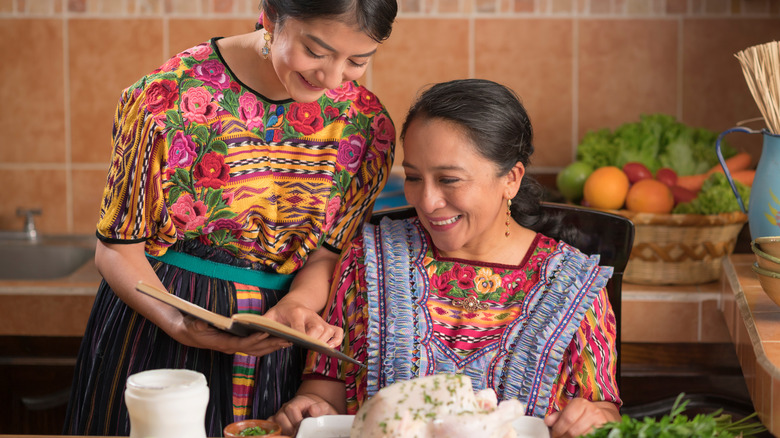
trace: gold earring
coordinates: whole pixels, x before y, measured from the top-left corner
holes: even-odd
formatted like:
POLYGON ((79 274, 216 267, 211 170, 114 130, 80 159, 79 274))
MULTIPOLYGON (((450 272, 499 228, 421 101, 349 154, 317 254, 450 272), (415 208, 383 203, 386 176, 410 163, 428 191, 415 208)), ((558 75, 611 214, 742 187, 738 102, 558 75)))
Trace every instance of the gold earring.
POLYGON ((510 229, 509 229, 511 217, 511 203, 512 203, 511 199, 508 199, 507 203, 506 222, 506 226, 505 237, 509 237, 510 233, 510 229))
POLYGON ((265 44, 264 45, 261 52, 264 59, 267 59, 270 53, 270 43, 272 39, 272 35, 271 32, 266 32, 264 35, 265 44))

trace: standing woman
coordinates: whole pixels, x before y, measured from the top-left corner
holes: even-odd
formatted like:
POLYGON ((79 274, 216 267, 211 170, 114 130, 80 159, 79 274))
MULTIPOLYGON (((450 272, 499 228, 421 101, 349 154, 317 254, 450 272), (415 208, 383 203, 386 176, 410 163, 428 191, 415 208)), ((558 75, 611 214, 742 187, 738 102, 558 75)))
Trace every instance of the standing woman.
POLYGON ((78 358, 65 427, 66 433, 80 435, 129 435, 129 421, 122 395, 127 376, 147 369, 184 368, 204 373, 211 391, 205 426, 208 436, 221 436, 224 425, 245 418, 267 418, 295 394, 300 382, 303 352, 286 342, 260 333, 243 338, 220 332, 134 290, 141 280, 222 315, 244 312, 263 314, 336 346, 342 341, 342 329, 327 324, 319 315, 326 305, 330 279, 341 249, 356 235, 387 179, 392 164, 395 132, 391 119, 375 95, 357 83, 380 43, 389 36, 397 9, 395 0, 263 0, 257 32, 211 40, 180 53, 124 91, 117 108, 113 131, 114 148, 97 227, 96 265, 104 279, 99 289, 78 358))

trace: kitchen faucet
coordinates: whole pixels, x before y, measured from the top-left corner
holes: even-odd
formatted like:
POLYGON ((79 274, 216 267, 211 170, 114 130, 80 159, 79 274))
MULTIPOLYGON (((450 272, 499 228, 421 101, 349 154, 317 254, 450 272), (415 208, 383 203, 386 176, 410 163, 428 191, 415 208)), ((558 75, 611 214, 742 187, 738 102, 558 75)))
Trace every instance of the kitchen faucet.
POLYGON ((38 237, 38 233, 35 226, 34 220, 34 216, 39 215, 42 213, 41 209, 30 209, 18 208, 16 212, 16 216, 24 216, 25 220, 24 224, 23 231, 0 231, 0 238, 16 240, 22 240, 37 241, 38 237))

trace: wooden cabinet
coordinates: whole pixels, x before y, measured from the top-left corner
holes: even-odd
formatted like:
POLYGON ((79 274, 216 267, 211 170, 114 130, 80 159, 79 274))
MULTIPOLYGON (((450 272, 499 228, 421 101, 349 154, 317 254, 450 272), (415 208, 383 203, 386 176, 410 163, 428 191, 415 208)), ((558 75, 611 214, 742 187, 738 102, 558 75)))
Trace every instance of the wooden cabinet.
POLYGON ((62 431, 73 373, 81 337, 0 336, 0 434, 23 434, 60 435, 62 431))

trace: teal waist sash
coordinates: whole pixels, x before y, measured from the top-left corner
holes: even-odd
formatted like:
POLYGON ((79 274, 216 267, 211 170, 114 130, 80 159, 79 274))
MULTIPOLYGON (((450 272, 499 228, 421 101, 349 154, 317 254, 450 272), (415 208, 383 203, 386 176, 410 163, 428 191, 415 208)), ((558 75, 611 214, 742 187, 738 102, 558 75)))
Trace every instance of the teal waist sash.
POLYGON ((147 254, 148 257, 185 270, 210 277, 233 282, 255 286, 266 289, 281 290, 288 290, 295 274, 282 274, 251 269, 231 265, 203 259, 189 254, 169 250, 161 256, 154 256, 147 254))

